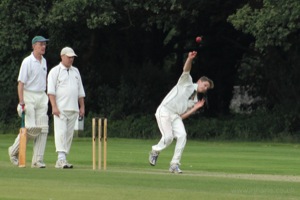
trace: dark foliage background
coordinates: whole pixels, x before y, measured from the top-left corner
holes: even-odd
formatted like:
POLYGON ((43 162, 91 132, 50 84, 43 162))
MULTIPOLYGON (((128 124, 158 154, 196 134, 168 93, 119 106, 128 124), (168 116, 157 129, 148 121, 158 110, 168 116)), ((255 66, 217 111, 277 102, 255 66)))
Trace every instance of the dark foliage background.
POLYGON ((300 6, 298 0, 281 0, 277 1, 265 0, 214 0, 210 1, 194 0, 149 0, 145 1, 135 0, 112 1, 102 0, 64 0, 60 1, 50 0, 33 1, 3 0, 0 4, 0 82, 1 86, 0 115, 0 131, 4 133, 17 130, 19 120, 16 115, 17 95, 17 76, 22 59, 31 53, 31 39, 36 35, 42 35, 50 39, 46 55, 49 70, 60 62, 59 51, 65 46, 71 46, 79 56, 74 64, 81 72, 86 92, 86 137, 90 134, 90 119, 94 116, 104 116, 109 118, 112 135, 124 137, 140 137, 144 138, 159 136, 154 117, 155 110, 163 98, 178 80, 188 51, 196 49, 199 53, 191 73, 195 80, 204 74, 214 80, 216 88, 208 93, 209 107, 194 116, 186 122, 191 137, 204 139, 217 138, 231 139, 236 138, 250 139, 282 137, 283 136, 297 138, 300 130, 299 121, 299 55, 300 6), (232 114, 229 107, 233 94, 233 85, 245 86, 253 96, 262 99, 254 105, 252 114, 236 115, 232 114), (194 38, 199 35, 204 37, 200 49, 196 43, 194 38))

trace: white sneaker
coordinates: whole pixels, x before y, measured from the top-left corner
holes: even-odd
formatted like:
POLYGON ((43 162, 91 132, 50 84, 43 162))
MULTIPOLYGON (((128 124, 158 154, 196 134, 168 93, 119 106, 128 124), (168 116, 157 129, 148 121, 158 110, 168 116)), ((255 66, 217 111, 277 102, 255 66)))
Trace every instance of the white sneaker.
POLYGON ((33 168, 46 168, 46 164, 45 163, 41 161, 38 161, 34 163, 30 166, 33 168))
POLYGON ((182 173, 182 171, 181 171, 178 164, 172 164, 169 169, 170 172, 173 173, 177 173, 175 174, 182 173))
POLYGON ((57 160, 55 167, 56 168, 66 169, 69 168, 73 168, 73 165, 68 163, 66 160, 57 160))
POLYGON ((11 163, 16 166, 20 165, 19 164, 19 161, 17 156, 11 156, 10 159, 11 163))
POLYGON ((73 168, 73 165, 67 162, 66 161, 67 165, 68 168, 73 168))
POLYGON ((151 166, 155 166, 159 155, 159 152, 158 151, 154 151, 152 150, 149 154, 149 162, 151 166))
POLYGON ((8 153, 10 160, 13 165, 18 166, 19 164, 18 155, 11 155, 11 147, 8 148, 8 153))

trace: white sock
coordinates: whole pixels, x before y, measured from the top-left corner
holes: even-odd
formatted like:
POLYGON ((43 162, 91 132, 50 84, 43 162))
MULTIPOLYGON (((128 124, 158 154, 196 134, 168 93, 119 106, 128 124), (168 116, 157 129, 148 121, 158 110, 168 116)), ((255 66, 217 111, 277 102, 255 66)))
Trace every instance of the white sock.
POLYGON ((58 159, 61 160, 66 160, 66 156, 65 152, 58 152, 58 159))

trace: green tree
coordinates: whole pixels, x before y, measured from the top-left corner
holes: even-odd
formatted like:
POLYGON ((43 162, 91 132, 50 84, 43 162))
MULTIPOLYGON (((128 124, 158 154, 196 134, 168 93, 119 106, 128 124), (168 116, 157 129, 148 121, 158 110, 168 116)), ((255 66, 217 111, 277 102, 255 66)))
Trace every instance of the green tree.
POLYGON ((245 55, 240 67, 241 79, 243 83, 250 86, 255 95, 262 97, 267 108, 281 115, 287 131, 299 131, 299 118, 300 105, 299 101, 300 97, 300 85, 298 80, 300 75, 300 56, 299 51, 300 39, 299 35, 300 27, 300 4, 298 0, 280 0, 276 1, 270 0, 253 1, 246 5, 228 18, 235 28, 253 36, 255 39, 252 50, 245 55))
POLYGON ((187 51, 193 49, 199 50, 199 58, 194 64, 192 73, 195 79, 202 75, 206 75, 215 80, 217 87, 211 94, 210 108, 213 113, 227 113, 236 71, 236 60, 240 58, 244 50, 235 44, 248 40, 226 21, 227 17, 246 2, 245 0, 237 2, 233 0, 220 1, 222 0, 207 1, 191 0, 187 1, 179 0, 150 0, 146 1, 134 0, 111 1, 103 0, 97 0, 27 1, 2 0, 0 4, 1 13, 0 18, 0 40, 1 50, 0 61, 2 78, 1 87, 6 89, 4 96, 13 102, 2 100, 2 105, 6 115, 2 115, 0 119, 6 119, 15 115, 15 106, 17 102, 16 91, 16 79, 21 61, 31 50, 30 39, 35 35, 43 35, 50 39, 46 54, 49 69, 60 61, 59 53, 62 46, 72 46, 79 56, 74 63, 80 69, 87 94, 86 102, 88 111, 118 118, 133 114, 140 115, 153 114, 157 106, 168 91, 178 80, 187 51), (193 39, 198 35, 204 35, 203 48, 199 49, 193 39))
POLYGON ((47 1, 43 0, 37 2, 32 0, 29 0, 25 2, 20 0, 13 1, 9 0, 4 0, 0 2, 0 53, 0 64, 1 68, 0 73, 1 94, 0 107, 0 120, 6 122, 10 120, 11 116, 16 115, 16 108, 18 100, 17 95, 17 76, 21 61, 25 57, 24 52, 28 52, 29 55, 31 45, 30 40, 34 35, 32 34, 45 33, 45 25, 42 20, 46 17, 46 12, 42 12, 47 8, 47 1))

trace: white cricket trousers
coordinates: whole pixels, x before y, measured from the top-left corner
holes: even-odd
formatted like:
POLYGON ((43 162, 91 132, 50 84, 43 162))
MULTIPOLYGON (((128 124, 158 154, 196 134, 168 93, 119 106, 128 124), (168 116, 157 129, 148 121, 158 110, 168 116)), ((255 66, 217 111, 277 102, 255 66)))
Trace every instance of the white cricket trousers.
POLYGON ((54 116, 54 134, 55 140, 56 152, 63 152, 67 154, 69 154, 73 138, 75 123, 78 117, 78 112, 72 111, 65 111, 60 113, 60 118, 55 115, 54 116))
MULTIPOLYGON (((25 111, 25 126, 28 127, 37 127, 37 121, 42 117, 49 117, 47 116, 48 106, 48 97, 46 93, 44 92, 35 92, 24 90, 25 111)), ((46 125, 48 126, 48 120, 47 123, 46 125)))
MULTIPOLYGON (((38 127, 42 128, 41 133, 38 133, 34 139, 32 165, 38 161, 43 162, 43 159, 47 140, 47 136, 49 131, 47 110, 48 112, 48 97, 45 92, 36 92, 24 90, 25 113, 25 127, 38 127)), ((20 139, 18 135, 13 144, 11 148, 10 156, 17 156, 19 151, 19 145, 20 139)))
POLYGON ((187 136, 185 128, 181 117, 177 114, 175 114, 171 112, 166 108, 164 106, 160 106, 157 110, 155 115, 157 120, 158 126, 162 135, 161 140, 156 145, 152 146, 152 150, 160 152, 170 145, 172 143, 173 139, 176 139, 176 144, 173 157, 170 163, 171 164, 180 164, 181 157, 186 144, 186 136, 187 136))

